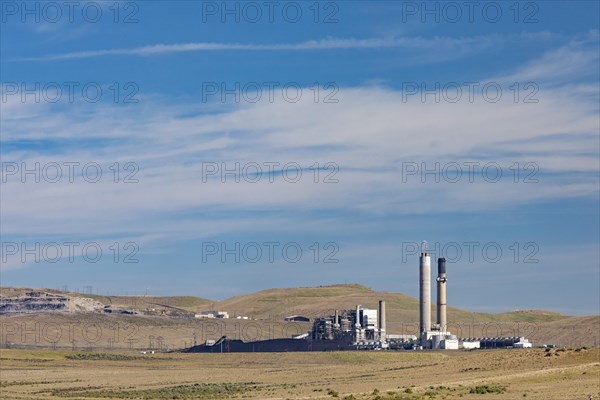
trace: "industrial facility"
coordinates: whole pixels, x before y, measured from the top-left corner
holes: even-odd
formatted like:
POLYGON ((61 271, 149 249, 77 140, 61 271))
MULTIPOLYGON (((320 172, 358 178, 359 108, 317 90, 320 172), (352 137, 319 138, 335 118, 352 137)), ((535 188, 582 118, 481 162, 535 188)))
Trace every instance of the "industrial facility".
POLYGON ((447 331, 446 302, 446 285, 447 281, 446 272, 446 262, 445 258, 438 258, 437 295, 437 313, 436 324, 432 325, 431 318, 431 259, 427 252, 421 254, 419 261, 420 305, 420 331, 419 344, 421 348, 432 349, 459 349, 459 343, 458 338, 447 331))
MULTIPOLYGON (((205 344, 182 350, 186 352, 270 352, 303 351, 354 350, 384 350, 388 349, 421 350, 447 350, 493 348, 530 348, 532 344, 522 337, 479 338, 459 338, 448 331, 446 288, 446 258, 437 258, 437 294, 436 321, 432 325, 431 304, 431 258, 427 252, 422 252, 419 259, 419 336, 389 334, 386 330, 386 305, 384 300, 380 300, 377 309, 364 308, 360 304, 350 310, 335 310, 333 315, 314 319, 311 331, 285 339, 274 339, 246 342, 236 339, 230 339, 225 336, 216 341, 208 339, 205 344)), ((291 316, 289 320, 301 316, 291 316)))
POLYGON ((357 304, 355 310, 347 311, 343 311, 341 314, 336 310, 334 315, 324 318, 319 318, 314 321, 313 328, 311 334, 312 340, 341 340, 349 338, 354 342, 372 341, 385 342, 385 301, 379 301, 379 310, 367 309, 357 304))

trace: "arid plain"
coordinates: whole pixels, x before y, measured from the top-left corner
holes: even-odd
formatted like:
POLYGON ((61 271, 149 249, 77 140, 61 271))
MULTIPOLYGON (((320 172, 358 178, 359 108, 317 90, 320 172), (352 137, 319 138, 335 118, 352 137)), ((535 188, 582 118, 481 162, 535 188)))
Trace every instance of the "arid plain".
POLYGON ((417 299, 398 293, 377 292, 361 285, 337 285, 312 288, 271 289, 218 302, 195 297, 101 296, 45 290, 51 294, 66 298, 70 308, 64 311, 52 310, 53 301, 42 298, 34 303, 43 309, 23 312, 18 308, 33 301, 25 295, 32 289, 2 288, 4 312, 0 317, 0 398, 5 399, 225 399, 314 399, 377 400, 474 399, 592 399, 600 399, 600 316, 569 316, 541 310, 525 310, 496 314, 475 313, 455 308, 449 308, 450 329, 460 336, 526 336, 537 346, 552 342, 557 348, 438 351, 357 351, 349 352, 182 354, 178 349, 222 336, 250 340, 284 337, 310 329, 310 322, 284 322, 284 315, 299 314, 314 317, 359 304, 375 306, 378 299, 387 300, 389 333, 414 333, 417 319, 417 299), (197 319, 194 313, 211 309, 226 310, 233 316, 248 316, 248 319, 197 319), (101 308, 89 311, 90 304, 101 308))
POLYGON ((600 394, 600 349, 550 349, 435 352, 339 352, 317 353, 167 354, 102 353, 32 350, 1 350, 1 398, 6 399, 241 399, 367 399, 371 400, 430 399, 570 399, 596 399, 600 394))

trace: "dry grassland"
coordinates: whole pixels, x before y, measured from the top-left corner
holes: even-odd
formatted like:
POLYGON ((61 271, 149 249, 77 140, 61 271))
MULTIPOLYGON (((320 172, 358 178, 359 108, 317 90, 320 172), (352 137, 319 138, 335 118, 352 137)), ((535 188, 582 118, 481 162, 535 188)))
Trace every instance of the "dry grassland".
POLYGON ((434 352, 339 352, 317 353, 169 354, 143 355, 139 353, 98 353, 40 350, 0 350, 1 399, 273 399, 387 400, 464 399, 578 399, 587 400, 591 394, 595 400, 600 397, 600 349, 545 349, 515 350, 434 352))

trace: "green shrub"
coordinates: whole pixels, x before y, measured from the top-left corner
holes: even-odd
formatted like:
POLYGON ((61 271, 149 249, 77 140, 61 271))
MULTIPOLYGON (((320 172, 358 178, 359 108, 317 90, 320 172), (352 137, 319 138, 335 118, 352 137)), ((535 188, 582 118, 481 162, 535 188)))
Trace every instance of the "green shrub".
POLYGON ((469 389, 471 390, 468 393, 475 394, 500 393, 505 393, 506 391, 506 387, 501 385, 479 385, 469 389))

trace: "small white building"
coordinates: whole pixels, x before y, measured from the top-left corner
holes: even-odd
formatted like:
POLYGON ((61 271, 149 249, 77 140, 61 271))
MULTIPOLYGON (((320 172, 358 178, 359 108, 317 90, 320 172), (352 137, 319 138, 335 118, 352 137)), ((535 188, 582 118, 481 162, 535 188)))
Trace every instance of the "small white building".
POLYGON ((195 318, 217 318, 228 319, 229 317, 228 313, 224 311, 203 311, 203 312, 195 314, 195 318))
POLYGON ((514 343, 513 347, 516 348, 532 348, 533 346, 533 345, 528 339, 524 338, 520 338, 519 342, 514 343))
POLYGON ((386 334, 386 339, 392 341, 400 341, 405 342, 416 341, 417 337, 415 335, 395 334, 386 334))
POLYGON ((440 344, 440 348, 442 349, 449 350, 458 350, 459 348, 459 340, 455 338, 447 338, 443 340, 442 340, 440 344))
POLYGON ((477 349, 481 348, 481 346, 480 341, 461 341, 459 347, 461 347, 464 349, 477 349))

